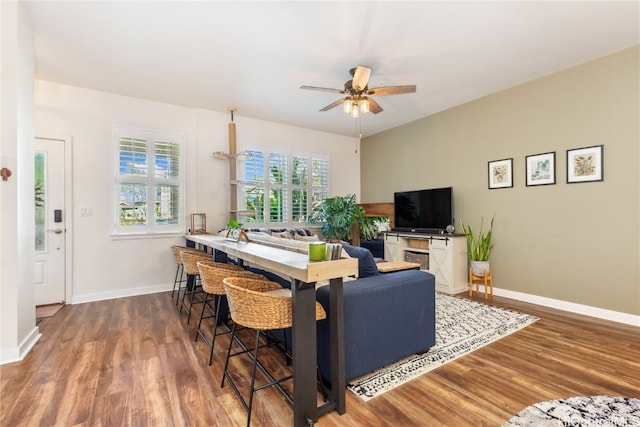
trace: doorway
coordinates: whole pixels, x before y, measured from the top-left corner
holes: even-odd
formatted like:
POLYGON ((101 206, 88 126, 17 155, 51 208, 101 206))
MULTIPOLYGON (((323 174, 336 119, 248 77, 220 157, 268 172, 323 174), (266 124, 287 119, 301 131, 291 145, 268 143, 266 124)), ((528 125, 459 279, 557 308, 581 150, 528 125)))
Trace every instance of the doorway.
POLYGON ((35 141, 34 153, 35 235, 35 298, 36 306, 64 303, 71 294, 71 259, 71 224, 70 159, 70 140, 65 138, 43 138, 37 137, 35 141))

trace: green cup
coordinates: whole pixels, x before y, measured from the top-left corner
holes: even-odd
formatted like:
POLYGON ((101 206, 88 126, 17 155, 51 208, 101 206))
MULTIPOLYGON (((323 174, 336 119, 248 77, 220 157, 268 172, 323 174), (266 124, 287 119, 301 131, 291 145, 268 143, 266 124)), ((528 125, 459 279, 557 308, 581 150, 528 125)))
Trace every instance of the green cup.
POLYGON ((326 242, 310 242, 308 251, 309 257, 309 261, 324 261, 326 253, 326 242))

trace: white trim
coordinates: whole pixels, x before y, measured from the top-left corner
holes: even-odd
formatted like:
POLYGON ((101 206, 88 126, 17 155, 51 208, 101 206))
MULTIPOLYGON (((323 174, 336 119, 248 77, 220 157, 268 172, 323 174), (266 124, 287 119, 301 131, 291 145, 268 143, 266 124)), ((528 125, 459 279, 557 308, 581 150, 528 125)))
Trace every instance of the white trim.
POLYGON ((494 295, 514 299, 519 301, 531 303, 543 306, 575 313, 626 324, 638 327, 640 327, 640 316, 627 313, 614 311, 555 299, 534 295, 498 288, 494 288, 494 295))
POLYGON ((32 330, 18 346, 14 348, 7 351, 3 351, 0 355, 0 365, 16 362, 22 361, 41 337, 42 335, 39 330, 39 329, 36 325, 32 330))
POLYGON ((118 125, 114 125, 112 131, 114 150, 113 170, 114 169, 113 203, 112 207, 113 211, 114 227, 110 236, 122 235, 127 236, 146 233, 150 234, 163 233, 183 233, 186 227, 187 221, 185 214, 186 198, 185 154, 186 150, 186 138, 184 134, 175 132, 144 129, 118 125), (147 221, 145 225, 138 225, 133 228, 120 225, 120 185, 124 183, 132 183, 144 185, 147 190, 147 221), (156 200, 156 196, 152 189, 161 184, 175 185, 179 187, 180 195, 180 213, 179 224, 167 225, 158 225, 153 214, 156 200), (139 138, 145 140, 145 152, 148 157, 147 174, 143 176, 120 175, 121 138, 139 138), (156 158, 155 145, 159 140, 179 145, 179 177, 165 178, 155 176, 155 162, 156 158))
POLYGON ((170 291, 173 289, 173 283, 169 283, 167 284, 163 284, 141 287, 132 288, 109 291, 80 295, 74 295, 70 304, 79 304, 98 301, 141 295, 170 291))
POLYGON ((185 233, 184 231, 176 231, 174 232, 160 232, 138 233, 128 233, 110 234, 110 238, 113 240, 124 240, 143 239, 166 238, 184 237, 185 233))

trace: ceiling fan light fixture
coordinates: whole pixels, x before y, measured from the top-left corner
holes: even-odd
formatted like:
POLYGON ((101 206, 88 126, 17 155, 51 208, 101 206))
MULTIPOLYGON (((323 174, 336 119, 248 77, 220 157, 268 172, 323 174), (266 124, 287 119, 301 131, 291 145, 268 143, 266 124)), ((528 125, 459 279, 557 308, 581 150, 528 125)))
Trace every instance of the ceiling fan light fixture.
POLYGON ((369 100, 365 97, 364 97, 359 100, 358 105, 360 112, 364 114, 368 113, 370 111, 370 107, 369 100))
POLYGON ((350 114, 352 111, 353 106, 352 101, 351 99, 347 97, 344 102, 343 105, 343 111, 348 114, 350 114))
POLYGON ((375 97, 393 95, 416 93, 416 85, 387 86, 383 86, 372 88, 368 87, 371 68, 359 65, 355 68, 349 70, 352 79, 345 82, 344 89, 329 88, 303 85, 301 88, 343 94, 348 96, 339 99, 319 110, 322 112, 328 111, 342 104, 344 113, 348 114, 354 118, 358 118, 362 114, 370 112, 374 114, 378 114, 383 111, 382 107, 378 104, 375 97))

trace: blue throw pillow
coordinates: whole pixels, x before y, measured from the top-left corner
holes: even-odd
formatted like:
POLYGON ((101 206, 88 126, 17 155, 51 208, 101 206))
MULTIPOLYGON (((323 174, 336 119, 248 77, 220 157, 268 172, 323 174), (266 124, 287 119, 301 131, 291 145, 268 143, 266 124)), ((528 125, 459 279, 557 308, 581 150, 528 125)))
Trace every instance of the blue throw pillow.
POLYGON ((348 245, 343 245, 344 250, 352 257, 358 259, 358 277, 361 278, 380 275, 377 265, 372 255, 371 251, 365 248, 348 245))

